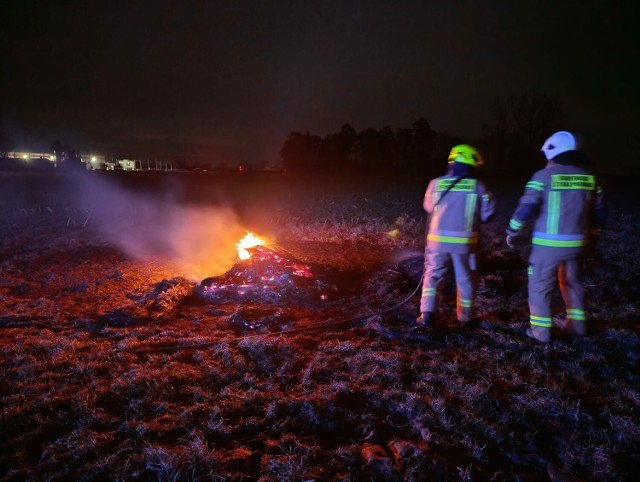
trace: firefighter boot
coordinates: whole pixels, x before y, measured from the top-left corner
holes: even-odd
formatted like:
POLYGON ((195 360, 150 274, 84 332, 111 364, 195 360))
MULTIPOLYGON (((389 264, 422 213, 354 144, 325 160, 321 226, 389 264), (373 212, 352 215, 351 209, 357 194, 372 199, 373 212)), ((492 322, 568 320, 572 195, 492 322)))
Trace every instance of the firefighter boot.
POLYGON ((416 328, 420 328, 425 327, 429 325, 433 318, 433 312, 427 312, 422 312, 416 319, 416 328))
POLYGON ((577 320, 568 317, 562 327, 563 331, 573 338, 583 338, 586 334, 586 328, 584 320, 577 320))
POLYGON ((530 338, 534 339, 542 343, 548 343, 551 338, 551 328, 548 327, 532 326, 526 330, 526 335, 530 338))

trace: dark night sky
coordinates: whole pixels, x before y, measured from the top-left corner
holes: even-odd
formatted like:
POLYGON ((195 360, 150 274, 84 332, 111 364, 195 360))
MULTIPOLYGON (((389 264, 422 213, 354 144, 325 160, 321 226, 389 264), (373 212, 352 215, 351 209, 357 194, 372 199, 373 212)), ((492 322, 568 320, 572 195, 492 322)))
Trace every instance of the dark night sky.
POLYGON ((490 119, 488 109, 494 99, 525 90, 535 90, 559 98, 566 112, 567 128, 583 133, 586 151, 600 164, 621 171, 640 165, 637 142, 640 123, 640 78, 635 65, 640 57, 638 18, 633 1, 331 1, 59 1, 0 0, 0 115, 5 135, 16 149, 47 150, 56 138, 85 152, 92 151, 107 155, 186 156, 189 161, 226 161, 230 164, 276 159, 284 139, 292 131, 306 131, 323 136, 349 122, 358 131, 368 127, 409 127, 416 118, 426 116, 434 129, 464 136, 480 136, 490 119))

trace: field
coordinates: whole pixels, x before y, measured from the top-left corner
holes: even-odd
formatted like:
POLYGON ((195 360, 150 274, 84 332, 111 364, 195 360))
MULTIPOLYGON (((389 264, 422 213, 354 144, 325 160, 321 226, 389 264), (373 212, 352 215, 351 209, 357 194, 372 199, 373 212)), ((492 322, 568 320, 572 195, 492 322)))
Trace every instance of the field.
MULTIPOLYGON (((298 178, 276 173, 257 174, 85 172, 81 173, 0 173, 0 480, 285 481, 337 480, 624 481, 640 479, 640 328, 640 227, 637 194, 618 179, 605 184, 609 207, 608 228, 586 262, 591 316, 587 339, 570 342, 557 333, 547 346, 527 339, 526 244, 518 252, 506 249, 503 233, 526 180, 488 180, 498 202, 498 215, 483 227, 477 325, 464 331, 446 325, 453 315, 453 286, 449 286, 442 308, 445 323, 420 332, 407 328, 418 313, 419 296, 413 293, 420 281, 425 217, 420 204, 427 180, 394 178, 360 179, 298 178), (267 240, 263 266, 237 260, 235 243, 249 230, 267 240), (205 278, 221 288, 214 294, 202 292, 205 278), (277 255, 288 271, 270 265, 277 255)), ((558 302, 558 322, 564 317, 558 302)))

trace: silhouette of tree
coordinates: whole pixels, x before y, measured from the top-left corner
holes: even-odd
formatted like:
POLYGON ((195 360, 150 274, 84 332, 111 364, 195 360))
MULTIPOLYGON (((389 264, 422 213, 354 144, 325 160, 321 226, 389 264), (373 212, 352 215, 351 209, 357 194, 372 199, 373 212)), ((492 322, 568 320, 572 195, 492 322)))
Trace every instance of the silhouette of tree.
POLYGON ((286 139, 280 152, 280 156, 283 167, 286 171, 295 172, 312 172, 322 170, 319 161, 320 157, 321 137, 313 135, 309 133, 292 132, 286 139))
POLYGON ((52 143, 51 150, 55 156, 56 160, 56 165, 61 167, 64 163, 66 154, 63 144, 58 140, 56 140, 52 143))
POLYGON ((381 142, 382 150, 380 154, 382 158, 379 162, 381 166, 380 172, 387 173, 399 173, 401 166, 401 162, 402 158, 400 150, 398 148, 396 132, 388 126, 386 126, 377 133, 381 142))
POLYGON ((430 171, 432 157, 436 144, 437 133, 431 127, 429 123, 424 117, 420 117, 412 124, 412 141, 410 155, 410 164, 409 169, 413 172, 418 172, 422 173, 430 171))
POLYGON ((76 169, 80 167, 85 167, 82 162, 80 152, 72 147, 67 145, 65 145, 58 140, 55 140, 50 148, 56 157, 56 163, 59 167, 76 169))
POLYGON ((76 149, 70 149, 67 153, 67 158, 68 162, 75 166, 81 165, 82 161, 80 152, 76 149))
POLYGON ((402 173, 412 173, 415 169, 414 161, 412 152, 413 138, 413 133, 412 129, 406 128, 398 128, 395 133, 394 154, 395 163, 399 172, 402 173))
POLYGON ((353 170, 354 165, 358 159, 355 150, 357 147, 357 134, 354 128, 348 124, 344 124, 339 133, 330 134, 321 142, 321 162, 325 170, 332 172, 336 172, 353 170))
POLYGON ((358 134, 358 141, 361 166, 369 172, 382 173, 387 173, 392 171, 394 167, 390 162, 393 149, 394 134, 388 127, 380 131, 371 128, 367 128, 358 134))
POLYGON ((510 95, 503 99, 496 99, 491 108, 491 121, 487 143, 487 148, 490 152, 493 166, 502 171, 528 171, 535 167, 539 167, 541 158, 540 147, 548 135, 554 131, 559 129, 562 121, 562 107, 558 99, 544 93, 524 91, 519 93, 510 95))
POLYGON ((438 136, 424 117, 420 117, 412 125, 411 129, 405 128, 394 130, 388 126, 381 129, 367 128, 358 133, 350 124, 344 124, 339 132, 329 134, 323 139, 309 133, 292 132, 287 138, 280 151, 280 159, 285 170, 295 172, 353 172, 366 170, 367 173, 399 174, 432 172, 432 159, 438 136))

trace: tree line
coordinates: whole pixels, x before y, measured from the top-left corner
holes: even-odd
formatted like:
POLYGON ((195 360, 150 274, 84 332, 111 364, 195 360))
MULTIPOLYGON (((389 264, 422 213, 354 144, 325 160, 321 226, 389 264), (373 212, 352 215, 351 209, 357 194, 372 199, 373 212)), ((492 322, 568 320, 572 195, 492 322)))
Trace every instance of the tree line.
POLYGON ((358 133, 350 124, 344 124, 339 132, 328 134, 325 138, 308 133, 293 132, 289 134, 282 147, 280 154, 283 169, 289 172, 312 172, 345 173, 368 171, 383 174, 396 173, 423 173, 427 167, 438 143, 438 133, 432 129, 428 121, 422 117, 413 122, 410 128, 391 129, 389 126, 382 129, 367 128, 358 133))
POLYGON ((558 100, 546 94, 524 91, 494 101, 489 110, 489 119, 483 137, 471 139, 435 131, 424 116, 416 119, 410 127, 393 129, 387 126, 381 129, 367 128, 358 132, 349 124, 344 124, 338 132, 330 133, 324 137, 307 132, 293 132, 288 135, 280 151, 280 160, 286 172, 326 173, 416 174, 431 175, 442 172, 449 150, 457 143, 469 143, 480 149, 487 162, 487 169, 508 173, 527 172, 540 166, 541 158, 540 147, 548 134, 561 128, 562 110, 558 100))
MULTIPOLYGON (((288 172, 313 173, 355 173, 416 175, 434 175, 442 172, 449 150, 457 143, 469 143, 480 149, 486 160, 486 170, 507 173, 529 172, 543 162, 539 150, 545 138, 553 131, 569 128, 562 123, 563 115, 561 104, 558 99, 540 92, 522 91, 493 101, 488 111, 483 135, 478 138, 468 138, 434 130, 424 116, 416 119, 410 127, 397 128, 385 127, 381 129, 366 128, 359 132, 346 122, 339 131, 322 136, 308 132, 293 132, 288 135, 280 149, 279 160, 281 167, 288 172)), ((70 165, 80 164, 80 152, 55 140, 51 149, 70 165)), ((0 151, 8 151, 11 144, 0 121, 0 151)), ((188 167, 178 160, 174 160, 175 165, 188 167)))

